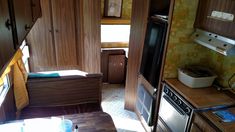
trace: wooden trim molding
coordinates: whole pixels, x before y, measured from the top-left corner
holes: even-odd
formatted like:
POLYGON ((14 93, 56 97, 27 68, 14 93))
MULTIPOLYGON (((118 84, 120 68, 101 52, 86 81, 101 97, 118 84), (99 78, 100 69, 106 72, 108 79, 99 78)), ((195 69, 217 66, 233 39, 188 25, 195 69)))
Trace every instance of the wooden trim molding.
POLYGON ((136 95, 138 80, 138 76, 142 55, 142 51, 144 44, 146 28, 147 28, 147 22, 149 6, 149 0, 145 1, 141 0, 133 0, 132 6, 132 10, 131 29, 129 45, 128 63, 127 70, 126 82, 125 93, 125 109, 131 110, 134 111, 135 107, 136 99, 136 95))
POLYGON ((112 19, 108 18, 110 19, 104 18, 101 19, 101 24, 108 25, 117 25, 115 24, 120 25, 130 25, 130 20, 126 19, 112 19))
POLYGON ((127 42, 102 42, 101 44, 101 48, 128 48, 129 47, 129 43, 127 42))

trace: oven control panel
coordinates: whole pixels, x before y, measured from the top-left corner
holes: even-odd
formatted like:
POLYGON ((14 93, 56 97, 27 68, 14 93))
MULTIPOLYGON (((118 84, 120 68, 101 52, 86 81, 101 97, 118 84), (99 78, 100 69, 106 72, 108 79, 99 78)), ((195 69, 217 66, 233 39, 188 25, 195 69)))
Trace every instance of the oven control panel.
POLYGON ((190 106, 185 103, 187 101, 185 101, 177 94, 172 90, 165 85, 163 91, 164 95, 168 96, 169 99, 173 102, 174 102, 174 104, 181 108, 185 113, 185 114, 190 115, 191 115, 192 109, 190 106))

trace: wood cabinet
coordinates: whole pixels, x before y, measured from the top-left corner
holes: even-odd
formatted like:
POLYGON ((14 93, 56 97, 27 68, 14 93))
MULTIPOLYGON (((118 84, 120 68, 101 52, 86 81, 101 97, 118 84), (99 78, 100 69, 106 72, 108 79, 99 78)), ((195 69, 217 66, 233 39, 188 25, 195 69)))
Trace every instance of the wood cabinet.
POLYGON ((56 67, 56 60, 54 43, 53 36, 53 29, 51 25, 52 19, 50 13, 50 1, 48 0, 41 0, 40 2, 41 6, 42 16, 40 19, 38 19, 31 31, 29 33, 27 37, 28 42, 30 47, 30 66, 32 71, 38 71, 47 70, 49 66, 50 67, 56 67))
POLYGON ((37 0, 0 0, 0 74, 2 73, 4 69, 4 65, 6 66, 7 62, 9 62, 10 58, 12 58, 15 51, 20 45, 31 28, 33 24, 33 18, 35 22, 40 15, 40 4, 38 4, 37 0), (38 13, 33 15, 31 10, 33 10, 38 13), (35 1, 35 4, 31 4, 34 3, 35 1), (36 7, 38 8, 33 8, 36 7))
POLYGON ((36 22, 37 19, 42 16, 41 9, 41 7, 40 0, 31 0, 32 15, 32 18, 33 22, 36 22))
POLYGON ((36 23, 32 30, 27 37, 27 39, 31 49, 31 57, 30 62, 31 66, 31 70, 35 72, 38 71, 52 70, 69 69, 76 69, 79 67, 78 60, 78 56, 76 31, 75 10, 75 0, 41 0, 42 17, 36 23))
POLYGON ((193 117, 190 131, 193 132, 216 132, 216 129, 211 125, 202 117, 198 114, 196 113, 194 113, 193 117))
POLYGON ((14 17, 16 32, 17 39, 15 40, 16 48, 22 43, 26 35, 29 31, 30 30, 32 25, 33 25, 32 16, 31 5, 31 1, 29 0, 12 0, 12 4, 14 13, 14 17))
POLYGON ((57 65, 60 66, 74 66, 78 65, 77 60, 76 38, 76 34, 75 15, 75 1, 73 0, 53 0, 51 1, 52 9, 52 15, 54 31, 54 38, 56 55, 57 61, 57 65))
POLYGON ((218 19, 211 17, 210 18, 212 11, 219 11, 221 12, 233 14, 235 17, 235 1, 233 0, 200 0, 199 3, 198 8, 197 15, 194 26, 197 28, 198 28, 221 35, 227 37, 235 39, 235 29, 234 31, 235 26, 234 19, 233 21, 229 21, 218 19))
POLYGON ((101 47, 100 40, 100 0, 92 1, 94 0, 41 0, 41 4, 42 16, 35 24, 33 28, 27 37, 27 41, 30 47, 31 52, 30 63, 30 68, 33 72, 53 70, 58 70, 79 69, 91 73, 100 73, 100 51, 101 47))
POLYGON ((122 79, 119 82, 121 83, 124 79, 125 75, 124 77, 126 70, 126 66, 125 62, 126 64, 124 57, 125 59, 125 51, 123 50, 102 50, 101 55, 101 71, 103 75, 103 82, 105 82, 112 83, 109 81, 113 80, 111 78, 116 78, 115 77, 117 73, 118 75, 119 73, 119 76, 118 78, 122 79), (116 66, 112 67, 110 67, 109 66, 110 63, 110 66, 112 66, 116 63, 116 59, 115 59, 116 58, 121 62, 121 60, 124 61, 123 69, 121 69, 121 71, 120 75, 119 72, 120 71, 116 69, 115 70, 116 66), (118 59, 119 58, 119 57, 115 57, 115 56, 121 56, 121 58, 123 58, 124 59, 118 59), (110 62, 110 60, 111 59, 112 59, 113 62, 110 62), (109 69, 113 71, 111 72, 109 72, 109 69), (113 60, 112 58, 114 57, 114 59, 113 60), (111 56, 113 56, 113 57, 110 57, 111 56), (111 58, 109 59, 109 57, 111 58), (110 78, 108 77, 112 77, 110 78))
POLYGON ((10 59, 13 55, 14 51, 14 47, 13 42, 12 32, 11 21, 8 6, 8 0, 0 0, 0 74, 3 67, 10 59))
POLYGON ((52 70, 71 69, 78 69, 78 60, 77 39, 77 35, 75 15, 75 0, 41 0, 41 4, 42 16, 36 23, 32 30, 27 37, 28 42, 30 47, 32 58, 30 59, 31 69, 33 72, 40 71, 52 70))
POLYGON ((125 75, 126 59, 125 55, 111 55, 109 56, 108 71, 108 81, 109 83, 118 84, 123 83, 125 79, 125 75))

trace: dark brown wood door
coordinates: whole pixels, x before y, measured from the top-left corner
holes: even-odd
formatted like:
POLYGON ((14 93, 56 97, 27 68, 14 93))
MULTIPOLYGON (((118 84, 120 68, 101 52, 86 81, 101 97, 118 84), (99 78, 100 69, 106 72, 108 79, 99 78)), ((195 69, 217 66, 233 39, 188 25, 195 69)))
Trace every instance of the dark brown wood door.
POLYGON ((56 64, 56 60, 55 49, 53 41, 53 32, 51 15, 50 6, 50 0, 41 0, 40 4, 41 2, 42 17, 37 20, 37 21, 28 35, 27 38, 28 43, 30 47, 31 54, 30 61, 30 65, 31 71, 35 72, 39 71, 52 70, 57 66, 56 64))
POLYGON ((109 55, 108 73, 108 81, 109 83, 113 83, 115 84, 122 83, 124 82, 125 74, 125 55, 109 55))
POLYGON ((32 17, 31 4, 31 0, 13 0, 14 13, 15 15, 16 26, 18 41, 18 45, 21 44, 24 39, 26 35, 29 31, 31 27, 33 22, 32 21, 32 17))
POLYGON ((9 14, 8 5, 8 0, 0 0, 0 71, 1 71, 5 63, 7 63, 13 55, 14 51, 13 39, 12 34, 12 29, 10 25, 9 24, 11 23, 9 14))
POLYGON ((40 0, 31 0, 32 10, 32 18, 33 22, 36 22, 37 19, 42 16, 40 2, 40 0))
POLYGON ((76 34, 75 15, 75 4, 74 0, 52 0, 52 14, 54 30, 55 47, 57 60, 57 65, 62 67, 65 66, 74 66, 78 65, 77 60, 77 53, 76 38, 76 34))

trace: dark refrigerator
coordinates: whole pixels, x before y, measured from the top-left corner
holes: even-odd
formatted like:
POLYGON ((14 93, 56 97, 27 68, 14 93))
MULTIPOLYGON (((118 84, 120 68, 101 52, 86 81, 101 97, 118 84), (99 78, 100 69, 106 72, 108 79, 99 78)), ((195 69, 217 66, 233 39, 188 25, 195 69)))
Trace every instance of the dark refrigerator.
POLYGON ((137 99, 136 108, 138 112, 143 118, 149 126, 153 126, 153 119, 155 108, 156 98, 155 96, 159 82, 160 73, 161 69, 163 54, 164 50, 165 40, 167 29, 168 23, 167 25, 167 20, 163 18, 160 16, 153 16, 148 22, 144 47, 143 49, 141 65, 140 69, 140 73, 151 85, 155 92, 154 94, 151 94, 144 85, 140 84, 139 86, 138 84, 137 95, 137 99))
POLYGON ((140 72, 149 83, 155 88, 157 88, 160 74, 162 59, 164 50, 165 38, 167 30, 167 20, 163 18, 159 17, 154 17, 149 20, 147 29, 146 34, 145 42, 143 51, 142 56, 142 58, 140 72))

